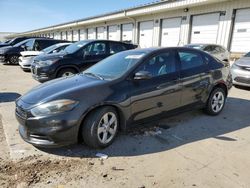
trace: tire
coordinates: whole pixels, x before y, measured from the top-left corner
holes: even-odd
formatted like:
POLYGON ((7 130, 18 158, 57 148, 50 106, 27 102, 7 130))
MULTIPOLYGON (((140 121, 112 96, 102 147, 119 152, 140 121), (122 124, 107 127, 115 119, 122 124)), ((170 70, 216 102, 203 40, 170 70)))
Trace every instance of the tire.
POLYGON ((11 55, 10 57, 9 55, 9 64, 16 65, 20 64, 19 63, 19 56, 15 55, 11 55))
POLYGON ((113 107, 104 107, 99 109, 95 110, 89 114, 84 122, 83 126, 81 130, 81 134, 82 138, 86 145, 87 145, 92 148, 104 148, 112 144, 117 134, 119 125, 119 120, 118 115, 116 111, 113 107), (109 122, 112 120, 112 124, 106 123, 105 125, 105 121, 109 122))
POLYGON ((220 87, 216 87, 211 93, 207 102, 207 104, 205 108, 205 112, 210 115, 214 116, 220 114, 223 109, 225 105, 226 97, 225 90, 220 87))
POLYGON ((76 74, 77 72, 75 69, 71 68, 67 68, 60 70, 58 74, 57 73, 57 78, 69 76, 76 74))

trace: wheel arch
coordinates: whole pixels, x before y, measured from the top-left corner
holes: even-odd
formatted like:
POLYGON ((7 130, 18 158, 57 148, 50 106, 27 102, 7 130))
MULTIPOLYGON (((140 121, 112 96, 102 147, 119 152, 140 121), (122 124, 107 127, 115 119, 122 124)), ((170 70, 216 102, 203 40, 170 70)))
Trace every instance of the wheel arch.
POLYGON ((111 104, 100 104, 95 106, 94 106, 86 111, 82 116, 80 120, 78 132, 78 141, 81 140, 82 140, 81 135, 81 131, 84 125, 84 122, 88 116, 89 115, 94 111, 104 107, 111 107, 115 109, 118 115, 119 120, 119 124, 120 123, 118 128, 122 131, 126 130, 126 122, 125 117, 122 111, 117 105, 111 104))
POLYGON ((56 74, 54 75, 58 76, 59 72, 64 69, 70 68, 73 69, 78 73, 80 72, 80 70, 77 66, 73 65, 64 65, 66 66, 61 66, 56 70, 56 74))

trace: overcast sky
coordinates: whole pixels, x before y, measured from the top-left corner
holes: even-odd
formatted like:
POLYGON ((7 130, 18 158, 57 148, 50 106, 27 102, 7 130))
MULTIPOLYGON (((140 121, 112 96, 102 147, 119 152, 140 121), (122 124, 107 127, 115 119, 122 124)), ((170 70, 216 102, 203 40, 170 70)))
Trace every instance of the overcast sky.
POLYGON ((0 32, 21 32, 35 29, 52 25, 83 18, 109 12, 114 11, 121 9, 128 8, 139 5, 154 1, 155 0, 0 0, 0 32))

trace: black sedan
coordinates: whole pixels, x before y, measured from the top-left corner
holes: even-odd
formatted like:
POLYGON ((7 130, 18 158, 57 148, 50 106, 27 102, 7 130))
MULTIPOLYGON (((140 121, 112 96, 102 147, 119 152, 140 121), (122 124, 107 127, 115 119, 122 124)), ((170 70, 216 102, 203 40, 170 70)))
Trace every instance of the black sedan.
POLYGON ((217 115, 223 110, 228 92, 232 85, 232 81, 229 69, 223 63, 204 52, 198 50, 185 48, 154 48, 150 49, 140 49, 121 52, 109 57, 93 66, 85 71, 73 76, 60 78, 40 85, 21 97, 16 102, 16 116, 19 123, 19 131, 22 138, 26 141, 34 145, 42 147, 50 147, 61 146, 76 143, 80 136, 89 147, 102 148, 111 144, 116 136, 118 131, 125 130, 131 126, 137 124, 142 124, 148 121, 153 121, 180 111, 194 109, 194 107, 203 108, 209 115, 217 115))

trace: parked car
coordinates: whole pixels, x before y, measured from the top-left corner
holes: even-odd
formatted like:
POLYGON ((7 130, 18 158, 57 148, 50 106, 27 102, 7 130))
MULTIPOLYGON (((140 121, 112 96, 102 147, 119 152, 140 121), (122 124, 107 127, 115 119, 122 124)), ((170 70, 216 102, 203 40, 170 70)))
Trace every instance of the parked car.
POLYGON ((21 52, 21 56, 19 58, 19 64, 24 71, 30 71, 31 65, 35 57, 42 55, 58 53, 63 50, 72 43, 64 42, 66 43, 58 43, 48 47, 40 51, 25 51, 21 52))
POLYGON ((233 64, 231 68, 233 83, 234 85, 245 86, 250 87, 250 52, 249 52, 241 58, 235 62, 233 64))
POLYGON ((16 37, 16 38, 9 40, 5 41, 5 42, 0 44, 0 48, 3 47, 9 46, 13 46, 18 43, 25 40, 26 40, 30 38, 34 38, 32 37, 16 37))
POLYGON ((154 121, 180 111, 198 108, 204 108, 207 113, 211 115, 218 115, 223 109, 229 90, 232 85, 231 81, 230 68, 225 66, 221 61, 204 52, 194 49, 177 47, 173 48, 160 48, 140 49, 125 51, 111 56, 94 65, 85 71, 75 75, 54 80, 40 85, 24 95, 16 101, 16 117, 20 125, 19 130, 21 137, 26 141, 36 146, 45 147, 61 146, 76 143, 80 136, 89 147, 102 148, 111 144, 117 134, 118 130, 125 130, 131 126, 137 124, 143 124, 148 121, 154 121))
POLYGON ((137 45, 130 44, 116 41, 100 40, 84 40, 75 43, 67 47, 62 53, 54 54, 38 57, 34 61, 31 66, 31 70, 33 74, 33 78, 40 82, 44 82, 53 79, 57 78, 71 75, 79 72, 93 65, 103 59, 109 56, 121 51, 133 49, 137 47, 137 45))
POLYGON ((38 51, 42 50, 47 47, 57 43, 66 42, 61 40, 57 40, 46 38, 31 38, 16 44, 17 45, 6 47, 4 47, 0 48, 0 61, 11 64, 18 64, 19 60, 20 55, 21 56, 20 52, 25 51, 34 51, 32 50, 38 51))
POLYGON ((185 45, 185 47, 193 48, 201 50, 206 52, 214 56, 220 60, 222 61, 229 62, 230 58, 230 53, 227 49, 220 45, 214 44, 187 44, 189 45, 185 45))

